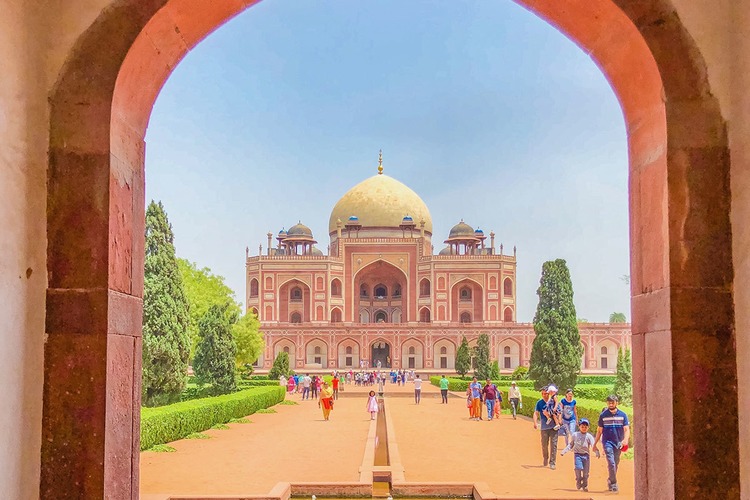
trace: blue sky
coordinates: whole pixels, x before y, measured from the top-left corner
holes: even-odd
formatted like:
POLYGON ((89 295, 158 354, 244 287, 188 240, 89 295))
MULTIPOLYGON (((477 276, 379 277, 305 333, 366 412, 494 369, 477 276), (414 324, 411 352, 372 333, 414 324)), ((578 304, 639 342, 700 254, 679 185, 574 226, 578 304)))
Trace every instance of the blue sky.
POLYGON ((243 300, 245 246, 255 255, 269 230, 275 233, 300 221, 311 227, 324 252, 328 243, 327 226, 331 208, 348 189, 376 172, 378 149, 383 150, 385 172, 415 190, 427 204, 433 218, 435 251, 439 251, 451 227, 463 218, 470 225, 495 232, 507 251, 518 247, 518 321, 531 321, 537 304, 536 290, 544 260, 566 258, 571 269, 578 317, 605 322, 612 311, 629 313, 629 289, 619 277, 629 273, 626 134, 619 104, 604 76, 586 54, 554 28, 510 1, 420 0, 265 0, 224 25, 190 52, 167 81, 155 105, 147 134, 146 178, 148 199, 162 200, 174 229, 177 254, 222 275, 243 300))

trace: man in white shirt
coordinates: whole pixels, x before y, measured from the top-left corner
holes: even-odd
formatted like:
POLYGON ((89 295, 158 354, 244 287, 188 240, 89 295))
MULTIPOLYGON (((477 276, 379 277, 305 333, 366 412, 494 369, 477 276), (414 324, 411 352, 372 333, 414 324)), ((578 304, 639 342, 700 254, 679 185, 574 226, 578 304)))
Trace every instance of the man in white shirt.
POLYGON ((309 399, 310 397, 310 391, 312 380, 308 373, 303 379, 302 382, 303 390, 302 399, 309 399))
POLYGON ((420 375, 416 374, 414 380, 413 379, 414 386, 415 400, 415 404, 420 404, 421 398, 421 392, 422 380, 420 379, 420 375))

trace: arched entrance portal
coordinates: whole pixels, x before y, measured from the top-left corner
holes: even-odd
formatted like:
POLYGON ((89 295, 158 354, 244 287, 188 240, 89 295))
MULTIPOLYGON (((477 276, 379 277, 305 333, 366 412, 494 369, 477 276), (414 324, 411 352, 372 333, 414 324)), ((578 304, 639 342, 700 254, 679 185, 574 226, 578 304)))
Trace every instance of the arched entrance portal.
POLYGON ((381 341, 376 341, 371 344, 370 366, 373 368, 391 368, 392 364, 391 350, 391 346, 387 341, 379 340, 381 341))
MULTIPOLYGON (((711 481, 711 497, 739 497, 740 447, 747 447, 738 430, 737 349, 733 300, 734 280, 729 181, 731 160, 725 124, 700 51, 669 0, 552 2, 545 0, 516 0, 566 33, 597 62, 619 97, 628 133, 629 161, 634 407, 643 424, 633 426, 641 450, 636 455, 636 497, 641 498, 689 498, 706 486, 711 471, 721 472, 721 481, 711 481), (700 392, 712 405, 693 405, 680 395, 700 392), (722 446, 717 446, 705 427, 722 428, 722 446), (674 389, 675 398, 663 398, 674 389)), ((141 352, 141 328, 144 252, 144 134, 156 96, 175 65, 205 36, 256 1, 201 2, 113 0, 103 6, 95 22, 77 39, 49 96, 50 124, 47 177, 47 284, 40 497, 63 498, 75 492, 90 498, 137 498, 141 352)), ((411 310, 404 310, 404 321, 411 321, 411 310)))

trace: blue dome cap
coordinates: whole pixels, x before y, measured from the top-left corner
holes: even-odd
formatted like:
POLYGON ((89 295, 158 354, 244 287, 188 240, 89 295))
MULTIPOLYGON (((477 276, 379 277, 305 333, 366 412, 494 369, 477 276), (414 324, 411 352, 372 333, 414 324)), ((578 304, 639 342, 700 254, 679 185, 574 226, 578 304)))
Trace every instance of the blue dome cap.
POLYGON ((479 233, 483 234, 483 230, 482 230, 479 228, 478 227, 475 231, 475 233, 479 233))
POLYGON ((348 218, 349 221, 358 221, 358 217, 354 215, 353 215, 348 218))
POLYGON ((280 230, 278 234, 287 234, 287 232, 283 227, 282 230, 280 230))
POLYGON ((403 220, 406 221, 413 221, 413 218, 411 216, 407 215, 405 216, 404 216, 403 220))

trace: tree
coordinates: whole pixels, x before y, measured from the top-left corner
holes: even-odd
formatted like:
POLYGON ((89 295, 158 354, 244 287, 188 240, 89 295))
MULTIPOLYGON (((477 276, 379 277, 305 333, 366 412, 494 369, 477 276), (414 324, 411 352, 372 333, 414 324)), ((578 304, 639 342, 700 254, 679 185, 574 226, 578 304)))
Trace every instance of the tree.
POLYGON ((480 380, 484 380, 490 376, 490 342, 488 334, 481 334, 478 339, 477 344, 474 349, 475 363, 475 376, 480 380))
POLYGON ((498 360, 495 360, 490 364, 489 377, 492 380, 499 380, 500 376, 499 364, 498 360))
POLYGON ((618 355, 616 375, 616 379, 614 387, 615 394, 618 395, 620 401, 626 404, 631 404, 632 400, 632 367, 631 354, 629 349, 618 349, 618 355))
POLYGON ((513 380, 524 380, 528 379, 528 370, 527 366, 519 365, 513 372, 511 376, 513 380))
POLYGON ((162 204, 151 201, 146 212, 146 240, 144 278, 142 366, 142 401, 145 406, 156 406, 177 401, 186 384, 190 341, 188 333, 189 314, 188 305, 176 260, 173 242, 174 236, 162 204))
POLYGON ((189 329, 192 341, 192 351, 193 355, 201 338, 198 326, 199 321, 212 305, 217 305, 225 308, 225 314, 231 326, 237 349, 236 364, 239 370, 255 361, 262 352, 264 346, 263 337, 259 330, 260 324, 255 315, 250 312, 241 317, 241 305, 236 301, 234 291, 224 283, 224 277, 216 275, 207 267, 199 268, 196 264, 184 259, 178 259, 179 268, 185 284, 185 289, 190 307, 190 325, 189 329))
POLYGON ((614 313, 610 314, 609 321, 611 323, 626 323, 627 321, 625 314, 620 312, 612 312, 614 313))
POLYGON ((264 345, 263 337, 259 330, 260 324, 256 315, 253 312, 249 312, 238 319, 232 326, 232 334, 237 348, 235 360, 237 368, 241 370, 247 365, 254 363, 263 351, 264 345))
POLYGON ((463 377, 469 370, 471 366, 471 355, 469 345, 467 340, 465 336, 464 336, 460 345, 456 353, 455 366, 456 372, 463 377))
POLYGON ((203 315, 198 324, 200 337, 193 362, 193 369, 200 384, 212 384, 212 394, 226 394, 236 390, 235 367, 236 344, 232 335, 232 329, 226 314, 226 308, 230 306, 226 303, 224 306, 214 305, 203 315))
POLYGON ((529 377, 535 381, 535 387, 539 389, 550 382, 560 387, 574 387, 580 368, 583 349, 580 339, 573 300, 573 289, 567 264, 563 258, 543 263, 540 285, 537 291, 539 302, 533 322, 536 335, 531 350, 529 377))
POLYGON ((291 374, 289 363, 289 356, 287 352, 283 351, 276 356, 273 364, 271 369, 268 375, 269 379, 274 380, 280 379, 281 375, 288 376, 291 374))

